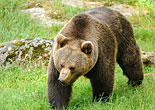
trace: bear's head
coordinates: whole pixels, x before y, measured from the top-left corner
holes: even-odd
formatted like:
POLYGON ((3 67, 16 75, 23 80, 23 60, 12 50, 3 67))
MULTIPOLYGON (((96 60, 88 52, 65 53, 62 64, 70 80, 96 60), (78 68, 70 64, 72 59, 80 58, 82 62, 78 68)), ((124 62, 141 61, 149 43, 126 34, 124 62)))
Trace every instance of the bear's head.
POLYGON ((79 39, 75 39, 74 37, 66 37, 61 34, 58 34, 55 40, 53 50, 53 54, 54 64, 56 68, 59 72, 60 73, 58 79, 63 85, 70 85, 77 80, 80 76, 84 75, 90 71, 94 66, 96 63, 98 56, 98 51, 95 47, 93 43, 91 41, 87 41, 79 39))

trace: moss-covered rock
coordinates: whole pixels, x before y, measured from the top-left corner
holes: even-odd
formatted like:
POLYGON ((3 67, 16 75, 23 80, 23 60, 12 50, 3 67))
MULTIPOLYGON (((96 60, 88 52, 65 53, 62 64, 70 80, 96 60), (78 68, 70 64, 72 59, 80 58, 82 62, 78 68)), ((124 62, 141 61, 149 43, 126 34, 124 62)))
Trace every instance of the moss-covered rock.
POLYGON ((0 45, 0 48, 4 47, 4 45, 0 45))
POLYGON ((12 44, 16 46, 20 46, 25 45, 25 42, 18 40, 20 41, 13 42, 12 44))
POLYGON ((29 61, 31 60, 43 58, 44 60, 48 61, 50 54, 49 54, 52 48, 53 44, 53 40, 46 39, 42 38, 36 38, 32 39, 27 39, 17 40, 5 43, 1 45, 0 46, 0 65, 4 64, 9 61, 9 62, 16 61, 20 61, 24 62, 25 61, 29 61))

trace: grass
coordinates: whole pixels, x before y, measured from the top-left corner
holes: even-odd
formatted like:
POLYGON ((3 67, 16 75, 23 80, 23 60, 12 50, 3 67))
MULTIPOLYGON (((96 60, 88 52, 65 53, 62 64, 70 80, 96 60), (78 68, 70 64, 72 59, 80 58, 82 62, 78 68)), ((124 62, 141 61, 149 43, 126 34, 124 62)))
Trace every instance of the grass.
POLYGON ((23 72, 23 67, 17 66, 19 67, 15 67, 11 65, 12 66, 7 66, 7 67, 0 70, 0 77, 1 75, 0 82, 0 101, 0 106, 1 110, 32 110, 30 109, 39 110, 44 110, 49 108, 46 98, 46 74, 47 70, 44 68, 35 68, 35 69, 30 67, 28 70, 24 70, 23 72))
MULTIPOLYGON (((60 4, 60 1, 53 1, 52 5, 48 4, 49 3, 42 0, 32 0, 29 5, 30 0, 0 0, 0 45, 1 43, 17 39, 28 38, 41 37, 50 38, 54 38, 57 33, 64 25, 54 25, 51 27, 46 27, 41 25, 36 21, 32 20, 29 15, 24 14, 19 10, 32 7, 43 7, 47 10, 53 10, 56 14, 50 13, 49 14, 52 19, 57 19, 61 21, 68 21, 72 16, 88 9, 89 7, 78 8, 60 4)), ((32 66, 26 67, 17 63, 16 65, 9 65, 5 67, 0 67, 0 109, 3 110, 50 110, 49 105, 47 101, 47 96, 46 90, 47 86, 46 82, 47 72, 47 67, 41 66, 32 66)), ((143 83, 140 87, 134 88, 127 85, 127 78, 122 75, 122 71, 117 64, 115 72, 115 78, 114 89, 113 93, 110 97, 110 101, 108 103, 102 104, 99 102, 92 103, 92 91, 91 86, 88 79, 82 77, 76 81, 73 87, 73 92, 69 106, 68 110, 155 110, 155 94, 154 90, 155 84, 155 76, 145 76, 143 83)), ((125 0, 116 0, 115 3, 123 3, 133 5, 138 9, 144 11, 141 11, 140 15, 136 15, 130 18, 133 25, 136 39, 140 47, 144 51, 151 51, 155 52, 155 17, 153 13, 155 9, 153 0, 131 0, 130 3, 125 0), (143 12, 147 11, 147 13, 143 12)), ((155 73, 155 65, 153 65, 148 67, 144 67, 144 73, 155 73)))
POLYGON ((135 36, 137 40, 137 42, 142 50, 143 51, 150 51, 155 52, 155 35, 154 37, 155 33, 155 28, 141 27, 136 27, 134 30, 135 36))
MULTIPOLYGON (((126 77, 122 75, 122 71, 119 67, 118 64, 116 68, 115 80, 114 89, 113 93, 110 98, 110 102, 104 104, 104 105, 99 102, 93 103, 92 100, 92 96, 91 87, 89 81, 83 77, 78 80, 77 81, 74 85, 73 88, 73 92, 70 104, 68 110, 118 110, 120 109, 125 110, 123 109, 130 110, 154 110, 155 106, 155 95, 154 91, 155 83, 155 77, 150 76, 146 76, 141 86, 136 88, 133 88, 127 85, 127 79, 126 77)), ((10 65, 0 70, 0 106, 1 110, 49 110, 49 106, 47 100, 46 93, 46 89, 47 85, 46 82, 47 68, 45 67, 34 67, 24 68, 21 66, 14 66, 10 65)), ((151 66, 153 67, 145 67, 145 72, 155 72, 155 67, 151 66)))
POLYGON ((83 6, 83 8, 68 6, 70 5, 65 5, 61 3, 61 0, 53 0, 51 7, 53 11, 52 12, 51 14, 50 12, 50 17, 55 19, 64 20, 68 20, 73 17, 73 16, 82 12, 83 12, 88 9, 87 7, 83 6))
POLYGON ((56 33, 64 26, 62 25, 58 25, 60 26, 54 25, 52 27, 48 27, 42 26, 35 21, 31 19, 29 15, 24 15, 26 14, 22 13, 20 7, 26 7, 26 6, 26 2, 22 1, 24 3, 22 5, 18 0, 15 1, 11 0, 4 1, 6 0, 1 0, 3 1, 0 1, 0 36, 0 44, 4 42, 13 40, 18 39, 32 38, 37 37, 54 38, 50 36, 52 36, 56 35, 56 33), (11 6, 13 7, 10 7, 11 6))

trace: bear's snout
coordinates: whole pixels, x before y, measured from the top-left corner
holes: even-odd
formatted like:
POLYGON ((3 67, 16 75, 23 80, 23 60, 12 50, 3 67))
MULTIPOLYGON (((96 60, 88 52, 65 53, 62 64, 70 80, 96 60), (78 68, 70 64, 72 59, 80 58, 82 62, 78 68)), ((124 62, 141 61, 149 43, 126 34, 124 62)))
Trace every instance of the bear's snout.
POLYGON ((63 68, 60 72, 60 74, 58 80, 62 85, 69 85, 70 84, 71 76, 71 71, 69 69, 63 68))

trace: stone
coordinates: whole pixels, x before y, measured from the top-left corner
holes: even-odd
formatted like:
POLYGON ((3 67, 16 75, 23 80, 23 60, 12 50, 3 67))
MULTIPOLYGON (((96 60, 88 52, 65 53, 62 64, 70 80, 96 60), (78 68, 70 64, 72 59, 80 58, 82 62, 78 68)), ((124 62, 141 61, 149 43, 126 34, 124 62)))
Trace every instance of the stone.
POLYGON ((73 7, 78 7, 82 8, 84 4, 83 0, 62 0, 62 3, 66 5, 69 5, 73 7))
POLYGON ((30 14, 31 17, 35 19, 45 19, 46 18, 45 14, 45 10, 41 8, 29 8, 31 9, 22 10, 22 12, 29 14, 30 14))
POLYGON ((49 40, 44 38, 38 37, 39 38, 30 39, 26 39, 16 40, 4 43, 1 47, 0 45, 0 65, 6 64, 8 62, 12 63, 14 61, 23 61, 35 59, 43 58, 48 61, 49 60, 50 52, 52 48, 53 44, 53 40, 49 40))
POLYGON ((123 14, 124 16, 129 17, 133 16, 134 15, 139 14, 139 11, 134 8, 131 6, 123 4, 118 4, 120 5, 117 4, 115 5, 114 5, 110 7, 108 7, 119 12, 123 14))
POLYGON ((37 21, 41 24, 39 25, 44 25, 50 27, 53 25, 64 25, 65 23, 64 22, 53 19, 49 19, 48 15, 47 15, 45 10, 42 8, 29 8, 31 9, 26 9, 21 11, 24 12, 26 14, 30 14, 31 18, 37 20, 39 20, 37 21))
POLYGON ((147 66, 154 64, 155 64, 155 53, 151 52, 146 52, 142 51, 142 56, 141 54, 142 58, 143 64, 147 66))

